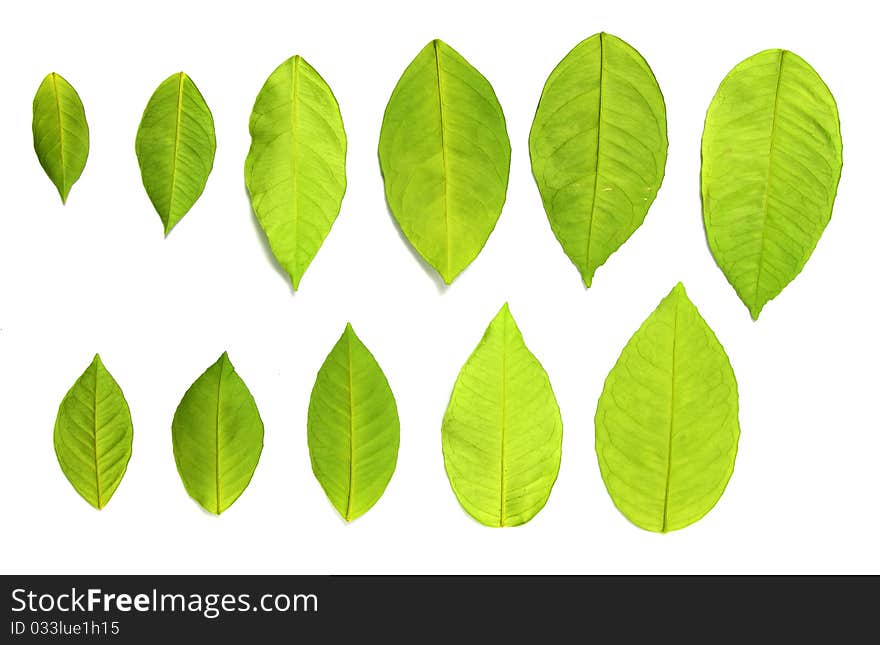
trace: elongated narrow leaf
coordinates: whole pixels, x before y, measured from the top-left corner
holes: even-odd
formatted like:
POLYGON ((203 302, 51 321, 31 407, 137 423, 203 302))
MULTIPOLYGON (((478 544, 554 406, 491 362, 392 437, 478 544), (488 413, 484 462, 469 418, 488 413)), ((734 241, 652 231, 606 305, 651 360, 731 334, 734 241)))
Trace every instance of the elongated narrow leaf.
POLYGON ((388 204, 402 232, 427 263, 435 269, 448 284, 476 258, 494 228, 505 201, 510 163, 510 145, 502 109, 489 82, 456 51, 440 40, 434 40, 423 49, 405 70, 391 96, 384 115, 379 144, 379 156, 388 204))
POLYGON ((76 491, 92 506, 100 510, 108 503, 123 478, 131 455, 133 432, 129 407, 120 388, 96 354, 92 362, 70 389, 60 404, 54 428, 54 445, 57 458, 63 472, 76 491))
POLYGON ((443 452, 447 474, 457 498, 466 511, 482 524, 495 527, 519 525, 529 521, 545 505, 557 476, 561 455, 562 423, 559 409, 546 372, 526 345, 506 303, 489 325, 482 339, 459 373, 443 422, 442 433, 443 452))
POLYGON ((213 166, 216 144, 213 117, 203 97, 194 83, 185 73, 179 72, 164 80, 152 95, 145 109, 136 137, 136 151, 144 187, 163 224, 166 236, 188 212, 202 193, 213 166))
POLYGON ((529 145, 533 172, 553 231, 568 256, 578 269, 585 284, 590 287, 595 272, 642 224, 663 180, 667 150, 666 115, 664 99, 650 67, 636 50, 615 36, 599 33, 583 41, 568 53, 549 76, 542 93, 530 134, 529 145))
POLYGON ((702 193, 704 222, 709 245, 720 268, 756 321, 764 305, 776 296, 801 272, 830 219, 842 165, 842 145, 838 113, 834 98, 818 74, 803 59, 789 51, 774 49, 755 54, 735 67, 722 82, 708 109, 702 141, 702 193))
POLYGON ((42 167, 56 187, 64 204, 71 188, 83 172, 89 152, 89 131, 83 105, 77 92, 64 78, 54 72, 47 75, 40 84, 33 102, 33 119, 32 126, 35 151, 42 167))
POLYGON ((257 96, 250 119, 251 144, 245 165, 245 179, 254 212, 268 240, 274 256, 290 277, 294 289, 298 289, 301 278, 317 253, 338 215, 346 188, 346 159, 347 141, 338 104, 331 89, 321 76, 300 56, 293 56, 280 65, 268 78, 257 96))
POLYGON ((257 466, 263 446, 263 425, 255 402, 246 385, 236 372, 225 351, 222 356, 197 379, 185 394, 175 413, 172 426, 173 449, 178 471, 188 494, 210 513, 220 514, 235 502, 247 487, 257 466))
POLYGON ((737 383, 726 353, 679 283, 660 304, 628 342, 606 380, 595 415, 596 451, 603 480, 615 505, 634 524, 649 531, 666 532, 683 528, 703 517, 719 500, 733 471, 739 435, 737 383))
POLYGON ((395 399, 383 372, 373 356, 360 340, 349 324, 327 357, 317 376, 311 396, 308 415, 308 444, 313 472, 333 505, 346 520, 350 521, 366 513, 381 497, 395 470, 399 441, 399 423, 395 399))

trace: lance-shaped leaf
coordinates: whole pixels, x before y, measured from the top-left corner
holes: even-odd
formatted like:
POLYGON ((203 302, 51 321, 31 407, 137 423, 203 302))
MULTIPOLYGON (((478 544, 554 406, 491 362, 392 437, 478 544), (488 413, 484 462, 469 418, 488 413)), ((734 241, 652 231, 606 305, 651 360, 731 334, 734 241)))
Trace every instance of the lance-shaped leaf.
POLYGON ((494 228, 505 201, 510 163, 510 145, 502 109, 489 82, 456 51, 440 40, 434 40, 423 49, 404 71, 390 98, 384 115, 379 144, 379 156, 388 204, 402 232, 427 263, 435 269, 448 284, 476 258, 494 228))
POLYGON ((220 514, 235 502, 247 487, 257 466, 263 446, 263 425, 255 402, 246 385, 236 372, 226 352, 195 381, 183 397, 175 413, 172 426, 173 451, 179 474, 189 495, 211 513, 220 514))
POLYGON ((216 144, 213 117, 204 99, 195 84, 185 73, 179 72, 164 80, 152 95, 145 109, 136 137, 136 151, 144 187, 163 224, 166 236, 191 208, 202 193, 213 166, 216 144))
POLYGON ((595 272, 642 224, 663 180, 667 151, 666 112, 662 94, 650 67, 636 50, 615 36, 599 33, 583 41, 568 53, 550 75, 544 87, 531 130, 529 144, 532 168, 552 230, 568 256, 578 269, 585 284, 590 287, 595 272))
POLYGON ((482 339, 461 370, 455 384, 442 426, 442 441, 445 466, 452 487, 463 508, 482 524, 495 527, 520 525, 530 520, 545 505, 557 476, 561 455, 562 423, 559 409, 546 372, 526 345, 506 303, 487 328, 482 339))
POLYGON ((381 497, 395 470, 399 443, 399 423, 395 399, 383 372, 374 357, 357 336, 349 323, 319 370, 311 396, 308 414, 308 444, 313 472, 333 505, 346 520, 350 521, 366 513, 381 497))
POLYGON ((91 505, 100 510, 107 504, 123 478, 131 455, 133 432, 129 407, 120 388, 96 354, 92 362, 70 389, 60 404, 54 428, 54 446, 59 465, 74 489, 91 505))
POLYGON ((755 320, 768 301, 778 295, 802 270, 830 219, 842 165, 842 145, 838 113, 834 98, 818 74, 805 61, 792 52, 776 49, 758 53, 736 66, 722 82, 707 112, 702 142, 702 194, 704 222, 709 245, 718 265, 755 320))
POLYGON ((649 531, 666 532, 683 528, 703 517, 719 500, 733 471, 739 435, 737 383, 726 353, 679 283, 632 336, 607 378, 595 414, 595 447, 603 480, 616 507, 634 524, 649 531))
POLYGON ((47 75, 40 85, 34 98, 32 127, 35 151, 42 167, 56 187, 64 204, 72 186, 81 176, 87 160, 89 149, 89 131, 83 105, 77 92, 64 78, 54 72, 47 75))
POLYGON ((298 288, 301 279, 329 232, 339 212, 346 187, 346 157, 347 141, 338 104, 328 84, 301 56, 293 56, 280 65, 268 78, 257 96, 250 119, 251 144, 245 165, 245 179, 254 212, 267 238, 275 258, 290 277, 294 289, 298 288))

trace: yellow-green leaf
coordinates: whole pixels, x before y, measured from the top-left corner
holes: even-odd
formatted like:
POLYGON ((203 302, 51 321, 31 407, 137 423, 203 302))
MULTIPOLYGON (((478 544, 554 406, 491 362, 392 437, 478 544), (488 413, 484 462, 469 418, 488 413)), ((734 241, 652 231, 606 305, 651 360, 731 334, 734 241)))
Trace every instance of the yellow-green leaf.
POLYGON ((136 151, 144 187, 163 224, 166 235, 189 211, 202 193, 213 166, 216 144, 213 117, 202 95, 191 79, 182 71, 164 80, 152 95, 145 109, 136 137, 136 151))
POLYGON ((726 353, 679 283, 632 336, 607 378, 595 415, 595 447, 603 480, 616 507, 634 524, 649 531, 666 532, 680 529, 700 519, 718 502, 733 471, 739 435, 737 383, 726 353))
POLYGON ((448 284, 477 257, 494 228, 505 201, 510 163, 510 145, 502 109, 489 82, 455 50, 439 39, 424 47, 403 73, 389 100, 384 116, 379 143, 379 155, 387 202, 402 232, 427 263, 435 269, 448 284))
POLYGON ((550 75, 544 87, 531 130, 529 144, 532 168, 552 230, 568 256, 578 269, 585 284, 590 287, 595 272, 642 224, 663 180, 667 149, 666 114, 664 99, 651 69, 639 53, 624 41, 610 34, 599 33, 583 41, 567 54, 550 75))
POLYGON ((459 373, 443 422, 442 439, 445 467, 452 487, 463 508, 480 523, 494 527, 519 525, 528 521, 544 507, 557 477, 561 455, 562 423, 559 409, 546 372, 526 345, 506 303, 487 328, 482 339, 459 373))
POLYGON ((107 504, 124 476, 131 455, 133 432, 129 408, 121 389, 96 354, 92 362, 70 389, 60 404, 54 428, 54 446, 59 465, 74 489, 91 505, 100 510, 107 504))
POLYGON ((275 258, 290 277, 294 289, 298 289, 301 278, 316 255, 339 213, 346 188, 346 159, 347 141, 338 104, 328 84, 301 56, 292 56, 272 72, 257 96, 250 119, 251 144, 245 164, 245 179, 254 212, 267 238, 275 258))
POLYGON ((366 513, 381 497, 395 470, 399 441, 399 423, 395 399, 383 372, 374 357, 357 336, 349 323, 319 370, 311 396, 308 414, 308 444, 313 472, 333 505, 346 520, 350 521, 366 513))
POLYGON ((836 102, 824 82, 808 63, 790 51, 775 49, 759 53, 738 64, 723 80, 708 109, 702 140, 702 193, 704 222, 709 245, 717 263, 755 320, 766 303, 778 295, 803 269, 830 219, 842 166, 842 143, 836 102))
POLYGON ((197 379, 187 391, 176 410, 172 425, 173 451, 179 474, 189 495, 211 513, 220 514, 235 502, 247 487, 258 464, 263 445, 263 425, 255 402, 245 383, 236 372, 225 351, 222 356, 197 379))
POLYGON ((64 78, 54 72, 47 75, 39 86, 33 102, 33 120, 32 124, 34 147, 40 163, 44 170, 56 187, 64 204, 71 188, 83 172, 89 152, 89 131, 83 105, 77 92, 64 78))

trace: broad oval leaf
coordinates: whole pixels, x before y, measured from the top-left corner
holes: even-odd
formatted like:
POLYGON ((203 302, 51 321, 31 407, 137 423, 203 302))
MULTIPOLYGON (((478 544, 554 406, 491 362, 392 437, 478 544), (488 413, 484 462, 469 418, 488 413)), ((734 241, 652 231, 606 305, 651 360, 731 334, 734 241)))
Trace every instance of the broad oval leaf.
POLYGON ((308 414, 308 444, 313 472, 333 505, 348 522, 366 513, 381 497, 395 470, 399 443, 399 422, 395 399, 384 374, 374 357, 357 336, 349 323, 319 370, 311 395, 308 414))
POLYGON ((225 353, 197 379, 187 391, 176 410, 172 425, 173 450, 178 472, 189 495, 208 511, 218 515, 228 508, 246 489, 258 464, 263 445, 264 428, 255 401, 225 353))
POLYGON ((603 480, 616 507, 632 522, 643 529, 664 533, 686 527, 703 517, 719 500, 733 471, 739 435, 737 383, 726 353, 712 331, 679 283, 632 336, 606 380, 595 415, 595 447, 603 480))
POLYGON ((610 34, 598 33, 583 41, 568 53, 552 72, 545 84, 530 133, 529 144, 532 168, 552 230, 568 256, 578 269, 586 286, 590 287, 595 272, 642 224, 663 180, 667 153, 666 111, 662 93, 648 64, 637 51, 624 41, 610 34))
POLYGON ((379 143, 379 156, 387 201, 393 215, 405 236, 427 263, 435 269, 448 284, 477 257, 494 228, 505 201, 510 164, 510 145, 502 109, 489 82, 456 51, 441 40, 434 40, 422 49, 401 76, 386 106, 379 143))
POLYGON ((779 294, 802 270, 830 219, 842 166, 842 145, 838 112, 834 98, 820 77, 803 59, 791 52, 774 48, 755 55, 738 64, 723 80, 708 109, 702 140, 702 165, 701 178, 704 223, 709 246, 720 268, 756 321, 764 305, 779 294))
POLYGON ((526 345, 506 303, 487 328, 483 337, 459 373, 443 422, 442 439, 445 467, 452 487, 463 508, 480 523, 493 527, 512 526, 526 523, 544 507, 557 477, 561 455, 562 423, 559 409, 546 372, 526 345))
POLYGON ((33 101, 33 117, 32 126, 34 146, 40 164, 57 189, 64 204, 71 188, 83 172, 89 152, 89 130, 82 102, 75 89, 60 75, 54 72, 47 75, 40 84, 33 101))
POLYGON ((60 404, 54 428, 54 447, 59 464, 63 472, 76 491, 91 505, 100 510, 107 504, 124 476, 132 451, 133 430, 129 407, 121 389, 96 354, 92 362, 70 389, 60 404))
POLYGON ((216 144, 213 118, 209 108, 195 84, 183 71, 169 77, 158 86, 146 106, 136 137, 136 151, 144 187, 163 224, 165 235, 186 215, 202 193, 213 166, 216 144))
POLYGON ((321 76, 298 54, 283 62, 268 78, 257 96, 250 119, 251 144, 245 164, 245 179, 253 210, 267 238, 275 258, 290 277, 294 290, 298 289, 301 278, 316 255, 339 213, 346 188, 346 162, 347 140, 339 107, 333 92, 321 76))

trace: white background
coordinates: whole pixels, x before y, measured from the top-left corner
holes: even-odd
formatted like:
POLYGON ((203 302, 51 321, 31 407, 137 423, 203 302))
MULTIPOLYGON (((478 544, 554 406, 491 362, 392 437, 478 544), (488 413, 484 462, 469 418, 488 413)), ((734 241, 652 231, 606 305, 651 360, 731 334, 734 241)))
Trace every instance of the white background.
POLYGON ((633 572, 880 572, 880 436, 878 432, 878 151, 876 17, 845 2, 529 2, 190 2, 14 3, 5 7, 0 31, 3 73, 0 125, 0 485, 2 508, 0 563, 3 573, 633 572), (699 145, 705 109, 724 75, 743 58, 771 46, 799 52, 823 76, 839 103, 844 139, 844 169, 832 220, 803 273, 753 322, 709 254, 702 226, 699 193, 699 145), (602 484, 593 447, 593 414, 605 377, 629 336, 679 279, 724 344, 739 381, 742 432, 735 472, 718 506, 697 524, 670 535, 653 534, 634 527, 615 509, 602 484), (551 233, 530 170, 526 137, 546 75, 576 43, 601 29, 619 35, 638 49, 651 64, 666 98, 670 146, 665 181, 644 224, 596 275, 588 291, 551 233), (507 204, 482 254, 448 289, 400 237, 385 204, 376 151, 384 105, 405 65, 434 36, 448 41, 491 81, 506 114, 513 154, 507 204), (439 427, 455 377, 493 315, 508 300, 528 343, 549 373, 565 422, 559 478, 545 509, 523 528, 492 530, 475 523, 459 506, 444 474, 439 427), (293 53, 300 53, 326 78, 339 100, 349 141, 348 189, 337 221, 295 294, 271 257, 249 207, 242 174, 252 102, 268 74, 293 53), (311 474, 306 442, 307 404, 315 374, 348 320, 382 364, 397 398, 402 428, 398 466, 384 496, 367 515, 345 526, 311 474), (204 512, 185 494, 172 457, 170 425, 175 407, 191 382, 225 349, 249 386, 265 422, 265 448, 251 486, 219 519, 204 512), (140 182, 133 142, 142 111, 158 82, 180 69, 192 76, 214 113, 218 145, 214 168, 201 199, 167 239, 140 182), (134 426, 133 454, 125 477, 107 508, 98 513, 81 500, 58 469, 51 435, 58 403, 98 350, 130 402, 134 426), (31 99, 43 76, 53 70, 67 77, 84 100, 92 146, 85 172, 64 206, 36 160, 31 139, 31 99))

